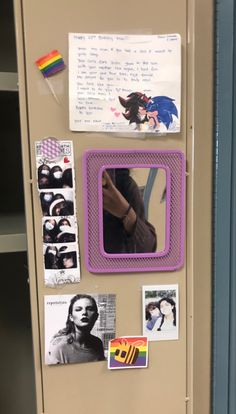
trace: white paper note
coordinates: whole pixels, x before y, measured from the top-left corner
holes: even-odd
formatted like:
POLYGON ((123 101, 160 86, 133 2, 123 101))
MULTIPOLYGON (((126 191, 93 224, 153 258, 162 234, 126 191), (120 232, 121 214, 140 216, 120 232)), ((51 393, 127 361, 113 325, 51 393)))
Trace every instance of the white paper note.
POLYGON ((113 35, 83 34, 69 33, 69 94, 70 116, 70 130, 77 131, 140 132, 161 133, 171 133, 180 131, 181 71, 181 39, 179 34, 157 35, 113 35))

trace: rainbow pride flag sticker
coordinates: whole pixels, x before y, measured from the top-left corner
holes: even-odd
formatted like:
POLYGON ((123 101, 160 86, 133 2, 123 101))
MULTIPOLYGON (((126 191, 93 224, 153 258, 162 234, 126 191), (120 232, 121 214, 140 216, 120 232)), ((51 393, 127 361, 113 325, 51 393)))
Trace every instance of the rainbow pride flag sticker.
POLYGON ((45 78, 47 78, 61 71, 66 67, 63 59, 61 55, 58 51, 59 50, 53 50, 48 54, 40 58, 35 62, 38 68, 41 72, 45 78))
POLYGON ((116 369, 139 368, 146 368, 148 365, 148 340, 146 336, 130 336, 126 337, 120 337, 109 341, 108 358, 108 369, 116 369))

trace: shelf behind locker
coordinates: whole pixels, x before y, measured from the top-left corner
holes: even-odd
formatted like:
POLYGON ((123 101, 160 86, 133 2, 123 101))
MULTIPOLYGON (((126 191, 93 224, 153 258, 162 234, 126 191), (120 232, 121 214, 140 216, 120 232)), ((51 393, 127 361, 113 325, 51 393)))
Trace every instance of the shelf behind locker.
POLYGON ((0 91, 11 91, 13 92, 18 91, 18 74, 14 72, 0 72, 0 91))
POLYGON ((15 252, 26 251, 27 247, 26 235, 25 224, 25 218, 23 213, 14 213, 10 214, 0 214, 0 253, 15 252))
POLYGON ((23 183, 21 159, 21 139, 19 113, 18 93, 13 89, 9 89, 16 86, 16 82, 17 76, 6 76, 10 82, 4 82, 7 89, 0 91, 0 99, 1 123, 0 128, 1 136, 0 147, 1 151, 0 164, 0 218, 0 252, 7 252, 22 251, 26 250, 26 236, 24 214, 24 204, 23 183))

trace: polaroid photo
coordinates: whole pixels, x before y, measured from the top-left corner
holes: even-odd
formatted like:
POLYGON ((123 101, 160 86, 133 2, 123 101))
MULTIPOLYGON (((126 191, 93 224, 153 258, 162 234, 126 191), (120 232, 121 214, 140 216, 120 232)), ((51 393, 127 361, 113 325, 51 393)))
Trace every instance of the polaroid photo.
POLYGON ((160 285, 142 286, 142 291, 143 324, 143 335, 147 335, 149 341, 168 340, 179 340, 179 295, 177 283, 172 285, 160 285))

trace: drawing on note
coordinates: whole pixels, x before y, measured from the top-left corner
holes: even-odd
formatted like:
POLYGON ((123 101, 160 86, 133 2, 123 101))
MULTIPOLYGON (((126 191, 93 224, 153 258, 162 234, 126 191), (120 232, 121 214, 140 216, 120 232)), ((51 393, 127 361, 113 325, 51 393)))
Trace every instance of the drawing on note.
POLYGON ((132 126, 134 130, 144 130, 152 132, 153 131, 158 132, 163 131, 163 125, 166 131, 173 126, 177 117, 178 119, 178 110, 174 102, 174 99, 164 96, 147 97, 145 94, 138 92, 131 92, 125 99, 119 96, 119 100, 121 105, 125 108, 125 112, 121 114, 129 121, 129 125, 132 126))
POLYGON ((181 99, 181 39, 178 34, 160 35, 106 35, 69 33, 69 88, 70 130, 77 131, 134 132, 161 133, 175 133, 180 131, 181 99))

